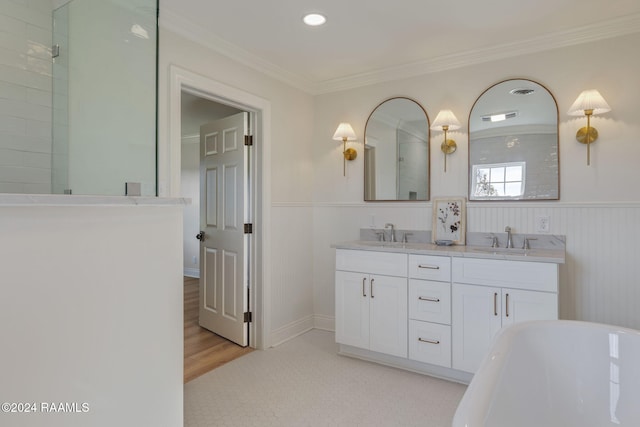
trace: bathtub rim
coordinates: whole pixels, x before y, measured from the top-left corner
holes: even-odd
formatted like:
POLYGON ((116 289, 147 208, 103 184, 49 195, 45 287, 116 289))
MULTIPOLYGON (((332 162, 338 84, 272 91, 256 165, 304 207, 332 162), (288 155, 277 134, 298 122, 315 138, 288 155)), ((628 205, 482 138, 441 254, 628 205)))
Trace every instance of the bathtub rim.
POLYGON ((594 322, 574 320, 535 320, 516 323, 502 328, 494 338, 490 350, 483 359, 477 371, 473 377, 456 410, 452 423, 452 427, 483 427, 493 398, 495 388, 501 377, 500 373, 503 368, 505 360, 511 351, 509 343, 515 335, 520 334, 524 330, 537 327, 553 325, 604 330, 610 332, 624 333, 634 335, 640 339, 640 330, 613 325, 594 322))

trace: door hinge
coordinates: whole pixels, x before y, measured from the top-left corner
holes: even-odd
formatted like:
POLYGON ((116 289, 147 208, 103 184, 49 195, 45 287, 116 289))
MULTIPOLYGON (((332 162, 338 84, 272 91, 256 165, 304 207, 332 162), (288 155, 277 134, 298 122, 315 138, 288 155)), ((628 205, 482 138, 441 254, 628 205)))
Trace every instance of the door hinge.
POLYGON ((247 146, 253 146, 253 136, 251 135, 245 135, 244 138, 244 145, 247 146))
POLYGON ((251 323, 252 321, 252 312, 244 312, 244 323, 251 323))
POLYGON ((253 227, 251 223, 245 223, 244 226, 244 234, 252 234, 253 230, 253 227))

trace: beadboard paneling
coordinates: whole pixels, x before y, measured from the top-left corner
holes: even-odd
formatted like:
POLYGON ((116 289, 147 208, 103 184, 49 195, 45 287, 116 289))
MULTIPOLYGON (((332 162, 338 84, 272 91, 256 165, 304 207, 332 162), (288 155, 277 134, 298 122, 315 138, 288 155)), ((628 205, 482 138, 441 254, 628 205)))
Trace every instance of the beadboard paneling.
MULTIPOLYGON (((482 232, 503 232, 506 225, 511 226, 515 233, 535 234, 535 217, 547 214, 550 218, 550 234, 566 235, 567 247, 566 263, 560 267, 560 318, 573 319, 599 322, 640 329, 640 288, 637 284, 640 276, 640 253, 636 241, 640 233, 640 202, 602 203, 520 202, 505 203, 501 202, 481 203, 467 203, 467 231, 482 232)), ((397 228, 430 229, 431 204, 418 203, 414 206, 399 204, 315 204, 314 209, 314 309, 316 315, 334 316, 333 293, 334 250, 329 247, 334 241, 358 239, 357 227, 369 227, 372 214, 378 226, 387 222, 394 223, 397 228)))

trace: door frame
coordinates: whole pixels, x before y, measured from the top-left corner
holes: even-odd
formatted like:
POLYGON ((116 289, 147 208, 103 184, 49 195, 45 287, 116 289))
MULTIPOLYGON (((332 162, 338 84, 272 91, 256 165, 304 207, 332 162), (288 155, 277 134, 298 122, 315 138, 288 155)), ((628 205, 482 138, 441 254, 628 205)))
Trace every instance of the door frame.
POLYGON ((250 113, 254 136, 253 159, 251 170, 254 180, 252 199, 254 232, 250 250, 252 254, 250 268, 250 305, 249 309, 252 313, 252 321, 249 326, 250 347, 260 349, 269 348, 270 313, 269 313, 271 284, 269 271, 271 263, 269 247, 270 235, 271 197, 270 191, 271 177, 265 165, 269 165, 271 158, 271 103, 267 100, 217 81, 192 72, 172 64, 169 69, 168 116, 168 138, 158 140, 158 197, 180 197, 181 147, 181 95, 182 91, 219 103, 229 105, 250 113))

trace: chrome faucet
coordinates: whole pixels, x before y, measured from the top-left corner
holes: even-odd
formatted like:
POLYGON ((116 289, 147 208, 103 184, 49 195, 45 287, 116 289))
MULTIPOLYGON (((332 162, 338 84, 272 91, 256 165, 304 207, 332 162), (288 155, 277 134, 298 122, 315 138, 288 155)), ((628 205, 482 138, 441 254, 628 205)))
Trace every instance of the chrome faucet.
POLYGON ((513 244, 511 230, 512 232, 511 227, 507 226, 505 228, 505 232, 507 232, 507 239, 506 248, 512 248, 514 247, 513 244))
POLYGON ((498 242, 497 236, 493 235, 491 236, 487 236, 487 238, 492 240, 491 248, 497 248, 499 247, 499 243, 498 242))
POLYGON ((390 234, 390 242, 396 242, 396 237, 395 232, 394 225, 390 223, 386 223, 384 227, 386 230, 386 228, 390 228, 391 229, 390 234))

